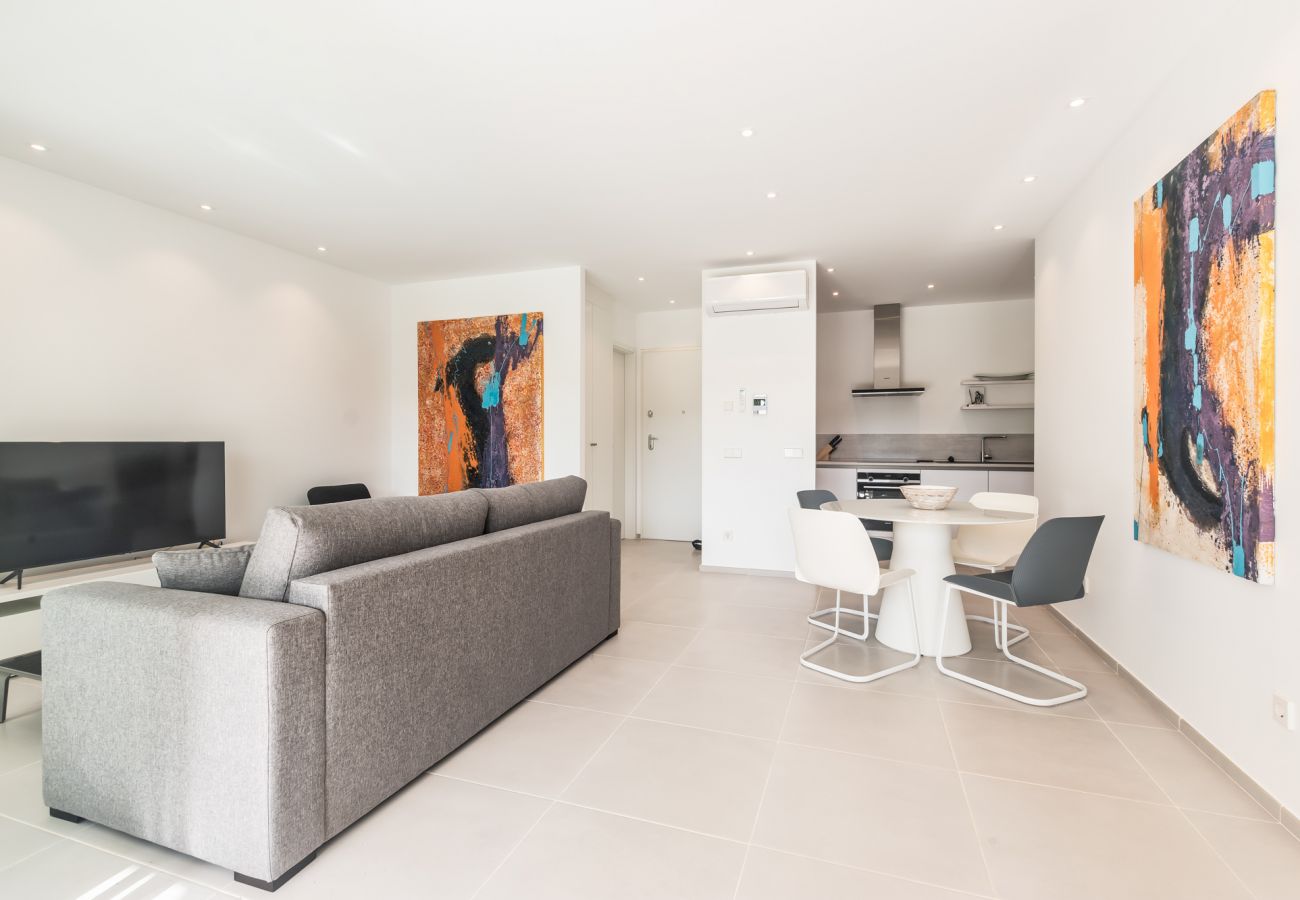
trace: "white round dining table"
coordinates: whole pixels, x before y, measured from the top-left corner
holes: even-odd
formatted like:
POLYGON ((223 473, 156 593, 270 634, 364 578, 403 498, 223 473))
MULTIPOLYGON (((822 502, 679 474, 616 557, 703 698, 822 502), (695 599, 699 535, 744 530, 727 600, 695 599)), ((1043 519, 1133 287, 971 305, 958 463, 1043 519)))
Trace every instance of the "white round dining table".
MULTIPOLYGON (((902 499, 838 500, 838 508, 861 518, 893 522, 893 550, 889 566, 894 569, 911 569, 916 573, 912 580, 922 655, 937 656, 945 587, 942 579, 956 572, 950 546, 954 527, 965 525, 995 525, 1019 522, 1034 518, 1030 513, 982 509, 967 502, 955 502, 941 510, 918 510, 902 499)), ((907 583, 900 583, 885 589, 875 635, 883 645, 910 653, 916 653, 915 639, 909 612, 907 583)), ((972 647, 961 601, 950 605, 943 656, 954 656, 968 653, 972 647)))

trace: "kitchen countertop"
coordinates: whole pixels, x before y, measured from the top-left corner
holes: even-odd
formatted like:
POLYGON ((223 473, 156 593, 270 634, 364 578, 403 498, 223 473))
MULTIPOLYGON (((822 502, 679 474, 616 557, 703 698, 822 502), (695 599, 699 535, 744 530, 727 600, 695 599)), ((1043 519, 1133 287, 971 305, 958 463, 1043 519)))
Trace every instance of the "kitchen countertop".
POLYGON ((838 458, 833 455, 830 459, 817 461, 817 467, 866 469, 887 471, 894 470, 942 470, 946 469, 967 470, 1034 471, 1034 461, 999 461, 959 460, 950 463, 945 460, 928 461, 893 459, 838 458))

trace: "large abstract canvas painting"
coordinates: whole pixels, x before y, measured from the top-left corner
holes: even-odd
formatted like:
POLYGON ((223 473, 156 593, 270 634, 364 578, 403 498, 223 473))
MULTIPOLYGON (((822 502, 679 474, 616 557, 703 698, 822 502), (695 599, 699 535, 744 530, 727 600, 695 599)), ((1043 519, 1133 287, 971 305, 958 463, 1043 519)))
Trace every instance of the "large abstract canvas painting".
POLYGON ((541 480, 543 476, 543 315, 537 312, 418 323, 419 493, 425 495, 478 487, 498 487, 541 480))
POLYGON ((1133 538, 1246 579, 1271 584, 1275 567, 1274 476, 1274 367, 1275 93, 1261 92, 1137 200, 1135 207, 1136 406, 1136 508, 1133 538))

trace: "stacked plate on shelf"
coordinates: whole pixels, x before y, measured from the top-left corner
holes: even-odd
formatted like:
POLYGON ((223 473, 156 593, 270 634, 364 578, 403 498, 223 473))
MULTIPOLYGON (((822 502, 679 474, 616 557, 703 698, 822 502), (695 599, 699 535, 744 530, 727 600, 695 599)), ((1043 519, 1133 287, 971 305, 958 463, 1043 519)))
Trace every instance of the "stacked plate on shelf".
POLYGON ((977 373, 973 377, 974 380, 993 382, 1017 381, 1032 380, 1034 376, 1033 372, 1025 373, 1003 374, 981 374, 977 373))

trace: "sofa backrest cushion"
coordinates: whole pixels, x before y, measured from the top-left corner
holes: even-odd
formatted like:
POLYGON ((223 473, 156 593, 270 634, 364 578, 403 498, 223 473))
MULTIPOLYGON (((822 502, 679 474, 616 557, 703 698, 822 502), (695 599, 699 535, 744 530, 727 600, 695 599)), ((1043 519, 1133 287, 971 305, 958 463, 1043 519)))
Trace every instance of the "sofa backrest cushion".
POLYGON ((299 578, 456 541, 484 534, 490 502, 478 492, 472 490, 433 496, 377 498, 316 506, 274 508, 268 511, 261 533, 249 561, 238 595, 269 600, 286 600, 290 583, 299 578))
POLYGON ((490 533, 581 512, 587 487, 585 480, 575 475, 538 482, 519 484, 501 488, 479 489, 478 493, 486 498, 488 505, 486 533, 490 533))

